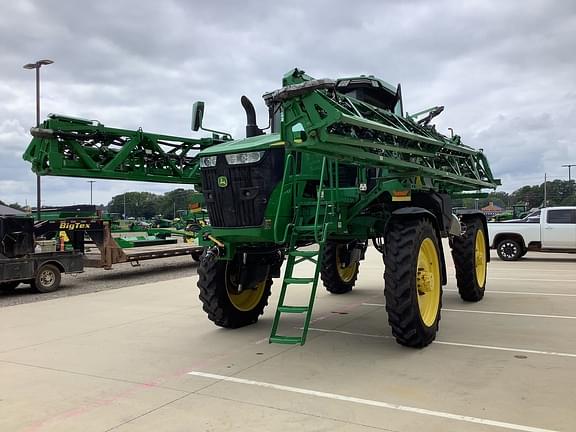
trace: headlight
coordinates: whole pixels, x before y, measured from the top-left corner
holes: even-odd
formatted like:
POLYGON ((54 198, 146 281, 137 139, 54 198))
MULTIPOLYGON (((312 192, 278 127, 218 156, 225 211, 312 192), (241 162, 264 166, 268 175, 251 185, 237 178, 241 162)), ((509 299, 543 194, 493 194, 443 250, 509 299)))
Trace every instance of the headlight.
POLYGON ((200 160, 200 167, 203 168, 207 168, 214 167, 216 164, 217 156, 209 156, 207 157, 201 157, 200 160))
POLYGON ((255 152, 248 152, 244 153, 230 154, 225 156, 227 162, 231 165, 246 164, 255 163, 261 160, 265 152, 266 151, 259 151, 255 152))

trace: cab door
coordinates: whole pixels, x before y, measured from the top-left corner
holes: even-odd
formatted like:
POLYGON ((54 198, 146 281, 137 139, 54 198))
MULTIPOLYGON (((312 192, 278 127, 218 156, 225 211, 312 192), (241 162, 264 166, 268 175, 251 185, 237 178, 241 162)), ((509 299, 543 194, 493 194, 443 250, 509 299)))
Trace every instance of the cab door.
POLYGON ((541 239, 543 248, 558 249, 576 249, 576 209, 550 209, 546 211, 546 216, 541 225, 541 239))

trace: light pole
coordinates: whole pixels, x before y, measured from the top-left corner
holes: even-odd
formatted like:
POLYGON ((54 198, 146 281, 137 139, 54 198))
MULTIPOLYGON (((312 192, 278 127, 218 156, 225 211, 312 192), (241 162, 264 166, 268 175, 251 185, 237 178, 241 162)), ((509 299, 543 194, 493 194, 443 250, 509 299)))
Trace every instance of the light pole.
MULTIPOLYGON (((40 123, 40 70, 41 66, 50 64, 55 63, 51 60, 47 59, 42 59, 44 60, 39 60, 34 63, 28 63, 23 66, 24 69, 36 69, 36 127, 39 127, 40 123)), ((41 175, 37 174, 37 217, 40 221, 41 205, 41 183, 40 176, 41 175)))
POLYGON ((544 176, 544 206, 542 207, 546 208, 547 206, 547 173, 545 173, 544 176))
POLYGON ((576 164, 565 164, 561 166, 563 167, 567 167, 568 169, 569 188, 570 194, 572 194, 573 190, 572 184, 571 181, 571 168, 576 166, 576 164))
POLYGON ((93 203, 93 184, 97 181, 91 180, 90 180, 86 182, 90 183, 90 205, 94 204, 93 203))

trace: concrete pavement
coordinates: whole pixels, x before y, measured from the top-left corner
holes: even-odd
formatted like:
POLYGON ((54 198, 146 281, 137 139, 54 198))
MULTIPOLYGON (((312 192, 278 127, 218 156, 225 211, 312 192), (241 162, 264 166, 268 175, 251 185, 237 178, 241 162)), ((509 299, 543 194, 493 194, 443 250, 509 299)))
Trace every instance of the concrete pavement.
MULTIPOLYGON (((218 328, 208 321, 197 298, 196 277, 186 278, 0 309, 0 431, 17 431, 289 431, 482 431, 515 430, 535 432, 576 430, 576 259, 568 255, 530 254, 522 261, 510 263, 493 258, 489 271, 489 291, 483 301, 473 305, 459 300, 450 261, 449 281, 444 294, 444 309, 437 342, 420 351, 399 347, 391 337, 384 308, 381 256, 371 248, 352 294, 332 296, 319 287, 312 330, 305 347, 267 344, 277 293, 274 286, 269 308, 257 325, 233 331, 218 328)), ((297 300, 305 299, 305 291, 293 293, 297 300)))

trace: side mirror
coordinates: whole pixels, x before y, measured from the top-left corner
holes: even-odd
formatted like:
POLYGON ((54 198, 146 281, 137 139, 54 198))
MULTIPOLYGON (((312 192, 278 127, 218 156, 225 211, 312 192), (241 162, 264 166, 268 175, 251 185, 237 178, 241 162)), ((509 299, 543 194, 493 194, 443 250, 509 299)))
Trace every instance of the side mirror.
POLYGON ((192 113, 192 120, 191 127, 193 131, 197 131, 202 128, 202 123, 204 112, 204 102, 200 101, 198 101, 193 104, 192 113))

